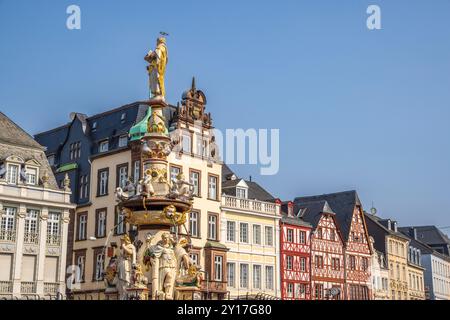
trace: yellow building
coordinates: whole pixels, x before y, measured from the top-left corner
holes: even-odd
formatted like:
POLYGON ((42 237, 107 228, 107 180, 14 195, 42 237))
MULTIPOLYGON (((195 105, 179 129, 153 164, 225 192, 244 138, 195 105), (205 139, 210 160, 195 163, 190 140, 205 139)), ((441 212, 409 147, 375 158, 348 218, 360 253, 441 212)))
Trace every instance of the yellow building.
POLYGON ((281 297, 279 271, 280 265, 279 256, 279 222, 281 218, 280 205, 269 200, 274 198, 256 183, 237 178, 224 164, 224 180, 222 184, 223 193, 222 198, 222 238, 229 250, 227 258, 228 286, 230 298, 251 298, 263 294, 274 297, 281 297))
POLYGON ((388 287, 389 297, 390 300, 409 300, 408 279, 408 262, 407 255, 409 242, 409 238, 398 231, 397 226, 397 222, 389 219, 382 219, 379 217, 372 214, 365 213, 369 235, 374 239, 373 247, 386 257, 386 262, 389 272, 389 283, 388 287))
MULTIPOLYGON (((181 103, 178 107, 170 106, 165 115, 170 134, 176 145, 168 157, 169 167, 168 177, 170 181, 180 173, 194 185, 193 208, 184 227, 172 232, 190 236, 192 245, 190 256, 200 266, 204 276, 202 292, 211 299, 222 299, 226 297, 226 281, 227 249, 221 240, 221 186, 222 164, 218 157, 217 149, 214 143, 211 118, 205 111, 206 99, 202 91, 196 89, 194 81, 192 87, 183 94, 181 103)), ((123 187, 128 178, 136 182, 144 175, 140 156, 141 146, 139 138, 147 129, 147 121, 151 112, 146 106, 140 106, 134 124, 129 131, 129 142, 118 149, 105 147, 104 143, 114 146, 113 137, 97 141, 98 152, 90 158, 90 202, 85 205, 79 205, 76 211, 74 230, 73 253, 73 264, 79 268, 78 277, 81 283, 74 285, 74 293, 82 297, 103 298, 104 292, 103 272, 108 261, 108 252, 111 245, 120 244, 120 237, 130 228, 122 222, 123 214, 116 208, 115 191, 117 187, 123 187)), ((95 121, 98 132, 103 114, 86 119, 92 125, 95 121)), ((116 112, 118 120, 128 107, 126 106, 109 112, 107 116, 112 117, 111 113, 116 112)), ((117 135, 124 135, 119 125, 117 135)))

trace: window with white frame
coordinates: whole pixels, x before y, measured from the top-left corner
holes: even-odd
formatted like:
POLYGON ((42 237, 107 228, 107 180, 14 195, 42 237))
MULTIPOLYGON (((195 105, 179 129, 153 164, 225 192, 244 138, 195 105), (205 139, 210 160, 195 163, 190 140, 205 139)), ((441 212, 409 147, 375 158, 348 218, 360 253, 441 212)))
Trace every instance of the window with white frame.
POLYGON ((17 208, 13 207, 4 207, 4 211, 2 215, 0 215, 0 240, 7 241, 15 241, 16 216, 17 208))
POLYGON ((222 272, 222 267, 223 257, 219 255, 216 255, 214 259, 214 280, 217 281, 222 281, 223 276, 222 272))
POLYGON ((203 147, 201 134, 197 134, 196 137, 196 149, 195 154, 199 156, 202 156, 203 152, 203 147))
POLYGON ((39 239, 38 234, 38 229, 39 211, 34 209, 27 209, 27 211, 25 219, 25 223, 24 242, 26 243, 30 243, 37 244, 39 239))
POLYGON ((19 165, 13 164, 8 164, 7 177, 7 182, 10 184, 17 184, 18 182, 19 169, 19 165))
POLYGON ((192 251, 189 255, 189 256, 193 263, 194 264, 198 266, 199 266, 199 254, 197 253, 192 253, 192 251))
POLYGON ((77 258, 77 264, 78 268, 79 268, 77 273, 76 274, 78 283, 84 281, 85 263, 85 256, 83 255, 79 255, 77 258))
POLYGON ((80 182, 79 189, 80 187, 79 194, 79 199, 84 199, 88 197, 88 187, 89 183, 88 182, 88 175, 81 175, 80 178, 80 182))
POLYGON ((244 188, 237 187, 236 190, 236 196, 237 198, 241 198, 246 199, 247 197, 247 190, 248 189, 244 188))
POLYGON ((208 239, 216 240, 217 238, 217 215, 213 214, 209 214, 208 217, 208 239))
POLYGON ((170 169, 170 175, 171 181, 178 178, 176 177, 181 173, 181 169, 180 168, 175 166, 171 166, 170 169))
POLYGON ((126 225, 125 220, 125 215, 123 210, 117 209, 116 210, 116 234, 124 234, 126 230, 125 229, 126 225))
POLYGON ((292 229, 287 229, 287 242, 292 242, 290 243, 294 242, 294 230, 292 229))
POLYGON ((266 266, 265 269, 265 275, 266 289, 271 290, 273 290, 274 286, 274 267, 272 266, 266 266))
POLYGON ((215 176, 209 175, 208 178, 208 198, 213 200, 217 200, 218 197, 217 192, 217 177, 215 176))
POLYGON ((70 144, 70 160, 74 160, 80 158, 81 154, 81 142, 78 141, 70 144))
POLYGON ((189 224, 189 229, 191 236, 195 237, 199 237, 199 213, 195 211, 191 211, 190 215, 189 224))
POLYGON ((101 210, 97 212, 97 220, 96 233, 96 237, 104 237, 106 234, 106 212, 105 210, 101 210))
POLYGON ((265 226, 265 245, 268 246, 273 246, 273 227, 269 226, 265 226))
POLYGON ((235 242, 236 241, 235 237, 236 231, 236 223, 233 221, 227 221, 227 241, 235 242))
POLYGON ((119 137, 118 146, 119 148, 124 147, 126 147, 128 143, 128 139, 127 135, 122 135, 119 137))
POLYGON ((259 225, 253 225, 253 243, 259 245, 261 244, 261 226, 259 225))
POLYGON ((235 271, 236 273, 235 267, 235 263, 227 263, 227 283, 228 287, 234 288, 235 286, 235 271))
POLYGON ((95 279, 97 281, 103 280, 104 261, 104 253, 102 252, 96 254, 96 258, 95 279))
POLYGON ((248 282, 249 265, 247 264, 240 264, 240 287, 243 288, 248 288, 249 283, 248 282))
POLYGON ((301 257, 300 260, 300 271, 305 272, 306 270, 306 259, 305 257, 301 257))
POLYGON ((253 265, 253 288, 256 289, 261 289, 261 265, 253 265))
POLYGON ((293 256, 287 256, 286 259, 286 269, 288 270, 292 270, 293 268, 293 256))
POLYGON ((38 169, 34 168, 27 167, 26 170, 26 178, 27 184, 34 185, 38 184, 37 183, 37 170, 38 169))
POLYGON ((288 283, 287 286, 287 297, 289 298, 293 298, 294 294, 294 284, 292 283, 288 283))
POLYGON ((47 225, 47 244, 54 245, 59 245, 60 243, 60 234, 61 214, 58 212, 49 212, 48 216, 47 225))
POLYGON ((305 298, 306 294, 306 285, 303 283, 299 283, 301 284, 296 284, 297 290, 296 288, 296 293, 297 297, 301 298, 305 298))
POLYGON ((87 214, 83 214, 79 216, 78 227, 78 240, 85 240, 87 237, 87 214))
POLYGON ((98 174, 100 175, 99 180, 99 195, 102 196, 107 194, 108 190, 108 170, 103 170, 98 174))
POLYGON ((118 177, 119 187, 123 189, 126 186, 128 178, 128 165, 119 167, 118 172, 118 177))
POLYGON ((134 162, 133 180, 134 184, 137 184, 140 178, 140 161, 138 160, 134 162))
POLYGON ((209 147, 208 140, 204 138, 203 140, 202 138, 202 156, 206 158, 207 157, 209 157, 209 152, 208 152, 209 147))
POLYGON ((192 138, 190 133, 188 132, 183 132, 182 139, 182 151, 185 153, 191 153, 192 151, 192 138))
POLYGON ((126 114, 124 111, 121 115, 121 123, 124 123, 126 119, 126 114))
POLYGON ((105 141, 101 141, 99 145, 99 152, 107 152, 109 149, 109 141, 107 140, 103 140, 105 141))
POLYGON ((304 231, 300 231, 299 234, 299 243, 301 244, 305 244, 306 242, 306 232, 304 231))
POLYGON ((243 243, 248 243, 248 224, 246 223, 240 223, 240 242, 243 243))
POLYGON ((200 196, 200 190, 199 186, 200 180, 200 173, 196 171, 191 171, 190 174, 190 183, 193 184, 193 195, 198 196, 200 196))

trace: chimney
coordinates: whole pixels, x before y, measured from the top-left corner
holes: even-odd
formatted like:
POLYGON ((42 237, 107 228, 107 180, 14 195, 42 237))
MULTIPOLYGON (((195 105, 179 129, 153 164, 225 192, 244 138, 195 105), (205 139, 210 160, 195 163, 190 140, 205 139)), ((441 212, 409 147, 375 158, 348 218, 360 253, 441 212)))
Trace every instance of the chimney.
POLYGON ((392 230, 391 224, 391 220, 389 218, 387 222, 388 224, 388 230, 392 230))
POLYGON ((249 179, 249 181, 252 182, 252 176, 250 174, 249 179))
POLYGON ((413 235, 414 240, 417 240, 417 230, 414 226, 412 229, 413 235))
POLYGON ((397 228, 397 221, 395 221, 393 222, 394 226, 394 230, 392 231, 396 232, 398 231, 397 228))

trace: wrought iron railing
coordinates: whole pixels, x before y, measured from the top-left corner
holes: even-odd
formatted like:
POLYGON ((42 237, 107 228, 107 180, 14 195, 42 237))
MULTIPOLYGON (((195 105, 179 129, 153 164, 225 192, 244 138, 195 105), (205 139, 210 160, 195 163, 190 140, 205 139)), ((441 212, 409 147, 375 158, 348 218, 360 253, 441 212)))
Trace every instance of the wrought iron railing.
POLYGON ((61 242, 61 237, 62 236, 53 234, 49 234, 47 235, 47 239, 46 241, 47 245, 55 246, 59 246, 61 242))
POLYGON ((24 242, 28 244, 38 244, 39 242, 39 234, 34 232, 25 232, 24 235, 24 242))
POLYGON ((0 241, 13 242, 14 242, 16 237, 16 233, 15 230, 0 230, 0 241))

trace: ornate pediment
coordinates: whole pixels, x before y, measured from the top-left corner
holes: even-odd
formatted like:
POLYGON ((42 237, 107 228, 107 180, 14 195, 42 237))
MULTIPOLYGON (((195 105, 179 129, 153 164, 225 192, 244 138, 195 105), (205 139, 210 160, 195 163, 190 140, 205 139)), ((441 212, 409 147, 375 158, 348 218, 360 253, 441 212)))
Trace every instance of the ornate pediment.
POLYGON ((183 93, 182 97, 181 106, 179 106, 179 111, 178 118, 191 122, 200 122, 204 126, 212 126, 212 121, 210 113, 205 113, 205 106, 207 102, 205 94, 201 90, 197 90, 195 84, 195 78, 193 78, 191 88, 183 93))

